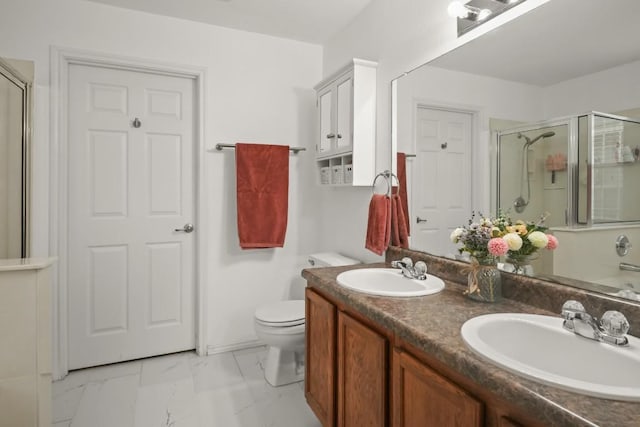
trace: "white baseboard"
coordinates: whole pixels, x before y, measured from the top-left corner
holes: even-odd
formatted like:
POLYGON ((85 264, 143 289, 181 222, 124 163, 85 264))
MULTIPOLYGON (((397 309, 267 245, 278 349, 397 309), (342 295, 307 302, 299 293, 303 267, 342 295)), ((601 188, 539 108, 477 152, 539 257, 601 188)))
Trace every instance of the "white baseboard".
POLYGON ((262 346, 266 345, 258 339, 252 339, 254 340, 243 341, 229 344, 221 345, 207 345, 207 355, 211 355, 223 353, 232 351, 241 350, 262 346))

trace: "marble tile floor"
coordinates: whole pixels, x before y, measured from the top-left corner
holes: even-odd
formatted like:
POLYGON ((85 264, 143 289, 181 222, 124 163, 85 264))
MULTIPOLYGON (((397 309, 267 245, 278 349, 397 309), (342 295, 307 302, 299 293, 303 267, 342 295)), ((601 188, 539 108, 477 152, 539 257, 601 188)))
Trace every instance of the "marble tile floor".
POLYGON ((62 380, 53 383, 53 427, 320 427, 320 423, 305 403, 303 382, 273 388, 264 379, 263 366, 267 353, 265 346, 204 357, 198 357, 193 351, 74 371, 62 380))

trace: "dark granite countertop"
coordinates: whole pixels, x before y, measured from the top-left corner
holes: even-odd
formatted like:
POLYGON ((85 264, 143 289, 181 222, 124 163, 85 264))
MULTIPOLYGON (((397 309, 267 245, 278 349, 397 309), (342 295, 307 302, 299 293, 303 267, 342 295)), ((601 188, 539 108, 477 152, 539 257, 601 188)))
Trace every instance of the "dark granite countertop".
MULTIPOLYGON (((537 299, 534 305, 517 301, 523 292, 510 281, 510 274, 503 278, 503 292, 508 297, 497 303, 483 303, 472 301, 463 295, 464 287, 461 280, 451 280, 460 277, 461 263, 424 255, 431 273, 445 279, 445 289, 438 294, 421 297, 401 298, 371 296, 346 289, 338 285, 335 280, 340 272, 355 268, 374 267, 389 267, 384 263, 342 267, 305 269, 302 274, 314 287, 363 315, 410 344, 432 356, 479 385, 490 390, 500 398, 517 406, 545 424, 552 426, 640 426, 640 403, 626 402, 603 399, 582 395, 539 383, 516 375, 485 361, 475 354, 464 344, 459 330, 466 320, 483 314, 507 312, 520 312, 550 315, 557 315, 557 311, 550 310, 548 306, 555 306, 555 297, 537 299)), ((406 255, 416 255, 407 251, 398 251, 390 256, 393 260, 406 255)), ((523 278, 525 282, 537 280, 529 278, 523 278)), ((579 295, 585 298, 590 302, 589 296, 579 295)))

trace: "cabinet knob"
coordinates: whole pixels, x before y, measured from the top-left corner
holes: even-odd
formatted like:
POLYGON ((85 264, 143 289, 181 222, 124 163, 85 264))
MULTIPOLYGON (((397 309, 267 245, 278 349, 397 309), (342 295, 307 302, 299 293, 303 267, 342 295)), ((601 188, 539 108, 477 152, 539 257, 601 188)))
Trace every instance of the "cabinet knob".
POLYGON ((337 138, 340 139, 342 138, 342 135, 341 134, 337 134, 337 138))
POLYGON ((326 137, 327 139, 331 139, 335 138, 335 134, 331 133, 329 134, 327 134, 326 137))

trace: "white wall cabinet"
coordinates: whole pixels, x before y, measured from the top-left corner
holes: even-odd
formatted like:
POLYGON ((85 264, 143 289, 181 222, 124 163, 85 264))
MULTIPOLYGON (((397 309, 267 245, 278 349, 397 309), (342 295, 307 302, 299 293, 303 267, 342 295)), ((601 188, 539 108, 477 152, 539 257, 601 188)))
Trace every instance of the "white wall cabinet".
POLYGON ((16 260, 0 260, 0 349, 0 426, 43 427, 51 427, 52 385, 51 367, 51 314, 50 267, 52 259, 18 259, 16 260))
POLYGON ((375 170, 376 95, 376 62, 354 59, 350 63, 314 87, 317 94, 318 130, 316 153, 320 185, 371 185, 375 170))

